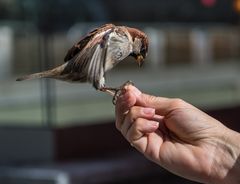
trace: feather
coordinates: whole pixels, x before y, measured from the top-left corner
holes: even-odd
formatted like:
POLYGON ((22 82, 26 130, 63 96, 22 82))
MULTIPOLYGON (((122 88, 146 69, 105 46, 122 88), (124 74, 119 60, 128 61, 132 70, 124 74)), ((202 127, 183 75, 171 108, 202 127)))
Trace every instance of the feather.
POLYGON ((93 30, 86 35, 86 36, 81 38, 80 41, 71 48, 70 48, 65 57, 64 60, 66 62, 70 60, 75 57, 78 53, 84 49, 90 41, 92 41, 94 37, 98 34, 102 32, 113 28, 114 27, 116 27, 112 24, 106 24, 102 26, 93 30))

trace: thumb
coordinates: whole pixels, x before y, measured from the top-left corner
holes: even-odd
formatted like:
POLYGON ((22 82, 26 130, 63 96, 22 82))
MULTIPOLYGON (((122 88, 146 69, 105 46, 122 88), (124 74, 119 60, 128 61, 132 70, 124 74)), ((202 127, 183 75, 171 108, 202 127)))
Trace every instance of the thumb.
POLYGON ((153 108, 156 110, 156 114, 158 114, 162 116, 164 116, 171 112, 172 111, 177 108, 182 108, 187 106, 187 103, 180 99, 174 99, 162 97, 158 97, 151 95, 145 94, 140 91, 134 86, 130 85, 128 88, 129 92, 133 93, 136 98, 136 102, 135 105, 140 106, 153 108))
POLYGON ((142 93, 137 99, 136 104, 140 106, 149 107, 154 108, 156 110, 156 114, 158 114, 162 116, 164 116, 166 115, 173 110, 172 100, 168 98, 161 97, 157 97, 155 96, 142 93))

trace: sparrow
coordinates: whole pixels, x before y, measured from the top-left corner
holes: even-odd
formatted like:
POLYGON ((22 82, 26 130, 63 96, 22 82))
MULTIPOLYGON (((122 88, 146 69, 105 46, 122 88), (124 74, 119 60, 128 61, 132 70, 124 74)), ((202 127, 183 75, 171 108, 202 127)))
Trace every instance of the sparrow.
MULTIPOLYGON (((134 57, 137 62, 139 66, 142 66, 143 62, 147 55, 149 42, 147 37, 145 33, 135 28, 128 27, 124 26, 117 26, 113 24, 106 24, 91 31, 86 35, 80 39, 80 41, 71 47, 68 51, 64 59, 65 63, 59 66, 49 70, 24 76, 15 80, 20 81, 39 78, 51 78, 69 82, 81 82, 79 83, 87 82, 91 83, 95 89, 104 92, 108 92, 115 97, 119 88, 113 88, 105 86, 105 73, 110 70, 120 62, 127 57, 130 56, 134 57)), ((128 82, 123 85, 123 86, 130 83, 128 82)))

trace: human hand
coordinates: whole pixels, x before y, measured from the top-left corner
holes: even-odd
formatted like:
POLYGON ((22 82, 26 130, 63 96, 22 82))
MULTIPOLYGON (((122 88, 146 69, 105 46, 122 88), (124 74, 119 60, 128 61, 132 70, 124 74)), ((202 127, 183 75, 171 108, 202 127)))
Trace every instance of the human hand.
POLYGON ((240 153, 240 147, 238 144, 240 138, 239 134, 229 129, 215 119, 188 103, 182 100, 157 97, 141 93, 138 89, 130 85, 125 87, 125 91, 118 99, 116 106, 116 127, 130 143, 133 146, 151 160, 170 171, 185 178, 204 183, 239 183, 239 180, 236 180, 236 170, 240 171, 240 164, 236 164, 240 153))

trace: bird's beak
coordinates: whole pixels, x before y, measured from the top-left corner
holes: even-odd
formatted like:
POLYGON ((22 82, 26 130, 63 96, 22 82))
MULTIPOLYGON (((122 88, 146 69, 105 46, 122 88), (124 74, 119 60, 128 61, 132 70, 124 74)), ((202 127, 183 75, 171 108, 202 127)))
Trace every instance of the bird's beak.
POLYGON ((142 66, 143 64, 144 59, 142 55, 137 55, 136 60, 140 68, 142 66))

